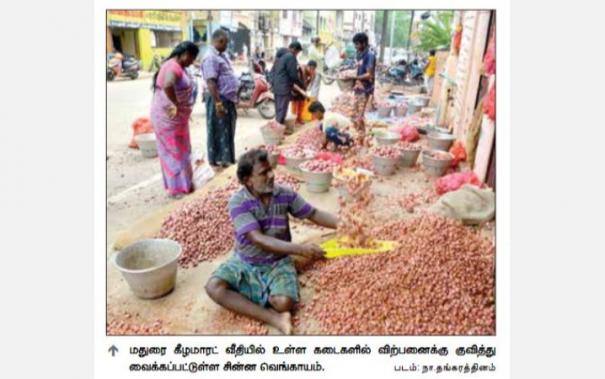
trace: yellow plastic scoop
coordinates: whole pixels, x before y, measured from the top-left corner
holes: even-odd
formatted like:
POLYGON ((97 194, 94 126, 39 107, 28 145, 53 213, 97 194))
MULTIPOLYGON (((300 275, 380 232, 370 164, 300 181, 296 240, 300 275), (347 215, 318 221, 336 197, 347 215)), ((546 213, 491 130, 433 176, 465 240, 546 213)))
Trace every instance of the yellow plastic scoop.
POLYGON ((320 246, 326 253, 325 257, 329 259, 345 256, 362 255, 386 252, 394 249, 397 245, 396 241, 377 240, 378 246, 374 248, 358 248, 342 247, 343 243, 346 242, 346 238, 335 238, 324 242, 320 246))

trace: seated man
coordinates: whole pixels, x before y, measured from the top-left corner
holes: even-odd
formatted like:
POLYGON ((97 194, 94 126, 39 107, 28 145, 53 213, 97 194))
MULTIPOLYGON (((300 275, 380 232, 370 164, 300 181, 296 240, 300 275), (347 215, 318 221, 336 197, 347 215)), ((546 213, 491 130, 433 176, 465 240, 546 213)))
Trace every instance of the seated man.
POLYGON ((346 117, 337 113, 331 112, 326 112, 324 107, 318 100, 309 105, 309 111, 313 116, 313 120, 317 120, 320 122, 319 127, 324 133, 324 140, 321 148, 325 148, 328 143, 332 142, 335 147, 350 147, 352 143, 351 137, 348 133, 341 131, 345 128, 352 126, 352 122, 346 117))
POLYGON ((242 155, 238 161, 237 176, 243 187, 233 195, 229 202, 229 212, 235 231, 235 241, 234 254, 213 273, 205 288, 210 298, 220 305, 232 311, 264 322, 278 329, 285 334, 291 334, 292 328, 290 311, 295 303, 299 301, 297 276, 292 257, 296 255, 312 259, 318 259, 324 257, 324 251, 316 244, 296 244, 291 242, 288 213, 298 218, 310 220, 316 224, 336 230, 338 219, 334 215, 316 209, 290 188, 274 185, 274 175, 265 150, 253 149, 242 155))

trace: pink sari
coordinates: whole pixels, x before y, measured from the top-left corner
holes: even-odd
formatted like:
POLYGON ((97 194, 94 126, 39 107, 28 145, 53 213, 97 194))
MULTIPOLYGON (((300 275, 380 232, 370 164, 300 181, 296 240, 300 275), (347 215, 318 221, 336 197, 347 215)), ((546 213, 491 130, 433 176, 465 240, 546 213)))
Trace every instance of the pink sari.
POLYGON ((172 58, 163 64, 158 75, 151 110, 151 119, 157 140, 158 153, 162 170, 165 188, 170 195, 174 195, 192 192, 192 182, 191 147, 189 129, 189 120, 193 106, 192 89, 192 81, 181 66, 172 58), (178 102, 176 117, 172 118, 168 117, 168 109, 173 105, 162 89, 167 71, 176 74, 175 92, 178 102))

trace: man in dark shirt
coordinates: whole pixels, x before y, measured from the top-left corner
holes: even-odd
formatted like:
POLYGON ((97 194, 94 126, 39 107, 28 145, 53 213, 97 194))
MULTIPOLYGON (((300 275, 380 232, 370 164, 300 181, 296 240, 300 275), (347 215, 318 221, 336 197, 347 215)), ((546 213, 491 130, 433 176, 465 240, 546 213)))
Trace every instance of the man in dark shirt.
POLYGON ((296 57, 302 50, 301 44, 295 41, 290 44, 287 50, 282 48, 277 52, 275 62, 272 71, 272 87, 275 98, 276 110, 276 121, 281 124, 285 123, 289 103, 294 84, 298 85, 301 88, 305 88, 299 76, 297 68, 298 65, 296 57))
POLYGON ((369 42, 368 36, 364 33, 356 33, 353 38, 353 42, 357 51, 356 60, 357 69, 356 84, 354 88, 355 94, 355 107, 354 124, 361 137, 365 136, 365 130, 364 115, 368 99, 374 94, 374 86, 376 59, 375 55, 369 48, 368 42, 369 42))

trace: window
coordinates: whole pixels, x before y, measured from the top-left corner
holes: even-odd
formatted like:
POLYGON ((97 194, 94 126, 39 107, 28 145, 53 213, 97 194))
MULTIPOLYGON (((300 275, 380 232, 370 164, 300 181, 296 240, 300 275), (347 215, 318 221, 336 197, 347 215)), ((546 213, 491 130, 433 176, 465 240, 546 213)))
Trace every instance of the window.
POLYGON ((288 11, 284 10, 282 12, 282 17, 283 19, 287 19, 287 12, 288 11))
POLYGON ((163 48, 171 48, 177 45, 182 39, 181 32, 165 31, 156 31, 154 30, 152 34, 152 47, 163 48))

